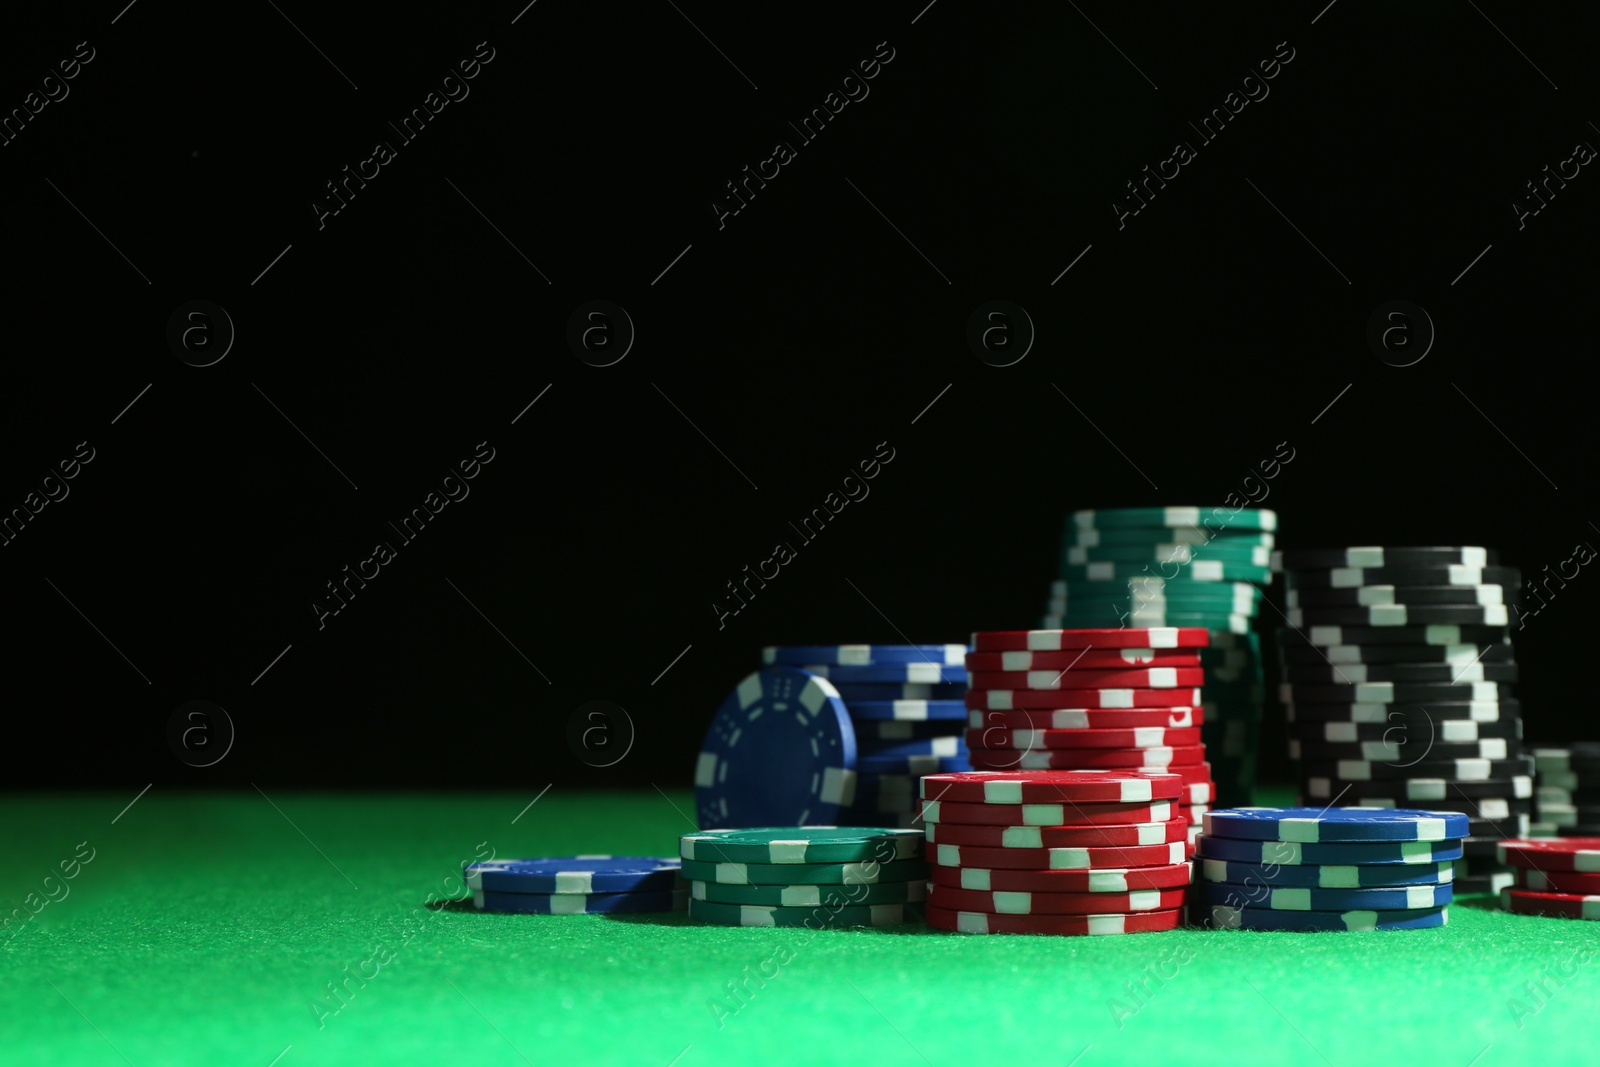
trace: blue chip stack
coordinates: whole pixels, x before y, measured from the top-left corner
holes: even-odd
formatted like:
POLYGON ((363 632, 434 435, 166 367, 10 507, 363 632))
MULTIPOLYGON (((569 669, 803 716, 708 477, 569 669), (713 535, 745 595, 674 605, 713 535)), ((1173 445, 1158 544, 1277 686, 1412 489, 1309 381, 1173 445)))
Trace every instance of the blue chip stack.
POLYGON ((553 915, 608 914, 685 910, 689 888, 681 878, 681 861, 676 858, 617 856, 581 856, 494 860, 464 865, 464 876, 477 908, 484 911, 553 915))
POLYGON ((1041 624, 1042 628, 1194 627, 1210 631, 1211 646, 1200 651, 1205 675, 1203 740, 1220 804, 1246 804, 1252 800, 1264 696, 1264 679, 1260 637, 1251 628, 1271 579, 1270 554, 1275 544, 1277 517, 1272 510, 1222 507, 1152 507, 1077 511, 1067 519, 1060 570, 1041 624))
POLYGON ((763 649, 764 664, 798 668, 833 685, 843 701, 854 737, 856 775, 854 797, 838 809, 831 821, 840 826, 915 827, 920 775, 971 770, 964 734, 967 712, 964 702, 967 678, 964 644, 914 645, 855 645, 774 646, 763 649))
POLYGON ((1240 808, 1209 811, 1198 843, 1197 880, 1191 890, 1190 919, 1198 924, 1222 928, 1305 932, 1420 929, 1446 926, 1454 888, 1455 864, 1463 855, 1462 841, 1469 833, 1469 818, 1462 813, 1389 808, 1240 808))

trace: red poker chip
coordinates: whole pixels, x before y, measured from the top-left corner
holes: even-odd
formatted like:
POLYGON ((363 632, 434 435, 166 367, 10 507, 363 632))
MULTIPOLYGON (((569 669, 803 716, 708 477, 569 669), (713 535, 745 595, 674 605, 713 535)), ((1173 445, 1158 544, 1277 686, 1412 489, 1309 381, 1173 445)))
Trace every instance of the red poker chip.
POLYGON ((1158 708, 1200 705, 1202 701, 1200 688, 1132 688, 1035 690, 1023 689, 969 689, 964 698, 968 709, 989 710, 1046 710, 1057 709, 1158 708))
POLYGON ((941 825, 949 823, 971 826, 1031 826, 1074 827, 1164 822, 1180 816, 1179 804, 1170 800, 1128 804, 1056 803, 1001 804, 922 800, 920 818, 926 823, 941 825))
POLYGON ((1119 847, 1187 841, 1190 822, 1186 816, 1157 822, 1079 826, 979 825, 955 823, 926 823, 923 830, 928 843, 999 848, 1119 847))
POLYGON ((1157 708, 1111 709, 999 710, 970 710, 968 716, 969 728, 1000 727, 1010 729, 1114 729, 1183 728, 1203 725, 1204 709, 1198 706, 1172 706, 1157 708))
POLYGON ((1203 668, 1181 668, 1155 667, 1145 668, 1103 670, 1099 669, 1043 669, 1039 670, 976 672, 969 675, 969 688, 976 690, 1066 690, 1120 688, 1153 688, 1166 689, 1201 686, 1206 679, 1203 668))
POLYGON ((1048 669, 1126 669, 1144 667, 1201 667, 1201 658, 1197 652, 1130 648, 1117 650, 1098 650, 971 652, 965 656, 965 665, 969 671, 1022 671, 1048 669))
MULTIPOLYGON (((1182 780, 1177 774, 1158 773, 1090 771, 999 773, 956 772, 927 775, 920 778, 920 796, 929 799, 975 803, 1006 804, 1080 802, 1099 804, 1117 803, 1128 804, 1156 800, 1174 800, 1179 796, 1182 780)), ((1129 819, 1122 821, 1133 822, 1150 820, 1129 819)))
POLYGON ((967 911, 1001 915, 1048 915, 1127 914, 1170 910, 1183 907, 1188 891, 1188 886, 1166 889, 1141 890, 1122 893, 1067 893, 1008 891, 987 892, 931 885, 926 896, 926 904, 954 911, 967 911))
POLYGON ((1520 867, 1516 872, 1518 888, 1535 891, 1567 894, 1590 895, 1600 894, 1600 873, 1588 874, 1566 871, 1542 871, 1520 867))
POLYGON ((1201 743, 1200 727, 1173 728, 1151 727, 1131 729, 1027 729, 1015 730, 992 725, 965 731, 969 747, 1028 750, 1047 749, 1138 749, 1164 747, 1194 746, 1201 743))
POLYGON ((975 768, 1025 771, 1042 770, 1119 769, 1155 771, 1177 766, 1204 763, 1205 751, 1203 744, 1171 748, 1104 750, 1043 750, 985 749, 969 745, 969 758, 975 768))
POLYGON ((933 885, 980 891, 1123 893, 1139 890, 1176 888, 1189 885, 1192 879, 1192 864, 1184 863, 1136 868, 1087 870, 1028 870, 930 866, 929 879, 933 885))
POLYGON ((1594 920, 1600 920, 1600 895, 1586 895, 1543 892, 1513 888, 1503 888, 1500 892, 1501 905, 1503 909, 1521 914, 1594 920))
POLYGON ((1500 842, 1497 850, 1500 863, 1543 871, 1567 871, 1583 873, 1600 873, 1600 837, 1569 837, 1565 838, 1510 840, 1500 842))
POLYGON ((1206 780, 1185 783, 1185 792, 1180 798, 1180 808, 1186 810, 1191 807, 1199 807, 1203 808, 1213 803, 1216 796, 1216 784, 1212 781, 1206 780))
POLYGON ((1122 914, 1076 915, 998 915, 984 912, 958 911, 926 906, 924 919, 930 927, 959 933, 1036 934, 1072 936, 1141 933, 1176 929, 1181 923, 1182 909, 1122 914))
POLYGON ((1111 868, 1115 869, 1176 864, 1187 860, 1186 842, 1169 842, 1164 844, 1098 848, 1085 847, 1029 849, 1019 848, 987 848, 979 846, 935 845, 928 848, 926 857, 930 865, 950 867, 971 866, 986 869, 1072 870, 1111 868))
POLYGON ((1162 628, 1103 629, 1008 631, 977 632, 972 635, 971 646, 975 651, 1057 651, 1065 649, 1084 649, 1141 648, 1164 649, 1209 647, 1210 641, 1209 631, 1203 628, 1162 628))

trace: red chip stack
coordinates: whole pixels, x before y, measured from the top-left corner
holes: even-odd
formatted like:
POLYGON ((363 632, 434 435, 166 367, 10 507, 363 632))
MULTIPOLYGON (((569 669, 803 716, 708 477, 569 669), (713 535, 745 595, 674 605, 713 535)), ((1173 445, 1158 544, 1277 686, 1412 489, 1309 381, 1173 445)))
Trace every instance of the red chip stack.
POLYGON ((930 879, 925 912, 929 926, 957 932, 1075 935, 1133 933, 1177 928, 1191 875, 1185 821, 1175 815, 1186 784, 1177 775, 1118 770, 1040 771, 955 772, 922 777, 920 785, 930 879))
POLYGON ((1211 643, 1208 631, 1201 628, 1131 628, 979 632, 972 636, 973 651, 966 656, 969 678, 967 747, 975 770, 1121 770, 1162 771, 1181 777, 1184 787, 1176 805, 1187 824, 1190 854, 1216 789, 1200 738, 1203 715, 1200 687, 1205 679, 1199 651, 1211 643))

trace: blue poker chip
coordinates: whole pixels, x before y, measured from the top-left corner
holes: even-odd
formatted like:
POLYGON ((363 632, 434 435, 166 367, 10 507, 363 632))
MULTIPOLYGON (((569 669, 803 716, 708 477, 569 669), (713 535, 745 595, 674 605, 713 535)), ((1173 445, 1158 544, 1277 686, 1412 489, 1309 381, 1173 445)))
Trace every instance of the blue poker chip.
POLYGON ((835 682, 835 688, 846 702, 863 701, 940 700, 959 700, 964 697, 967 687, 965 683, 857 683, 835 682))
POLYGON ((1297 932, 1399 930, 1444 927, 1448 922, 1448 907, 1418 910, 1382 911, 1274 911, 1269 909, 1237 908, 1216 904, 1190 907, 1191 920, 1214 928, 1289 931, 1297 932))
POLYGON ((1453 886, 1449 884, 1356 888, 1334 888, 1278 886, 1201 881, 1192 888, 1195 898, 1203 904, 1222 905, 1247 910, 1346 912, 1353 911, 1416 911, 1443 907, 1452 902, 1453 886))
POLYGON ((958 723, 968 718, 968 710, 963 699, 855 699, 844 693, 847 706, 852 717, 859 720, 906 722, 940 721, 958 723))
POLYGON ((852 718, 858 744, 908 741, 951 736, 964 737, 964 723, 959 719, 940 721, 903 720, 899 721, 864 717, 858 714, 854 705, 847 702, 852 718))
POLYGON ((478 890, 474 892, 474 904, 479 910, 492 912, 560 915, 679 911, 686 910, 687 889, 675 891, 632 892, 583 894, 547 894, 478 890))
POLYGON ((1246 807, 1213 810, 1204 814, 1205 835, 1243 839, 1306 842, 1442 841, 1465 838, 1469 833, 1469 817, 1463 813, 1395 808, 1376 809, 1355 807, 1301 808, 1246 807))
POLYGON ((861 738, 858 733, 858 767, 861 760, 876 758, 897 758, 911 756, 927 756, 950 757, 967 755, 967 746, 964 736, 956 735, 901 741, 871 741, 861 738))
POLYGON ((640 891, 671 891, 678 883, 681 862, 679 858, 592 855, 588 856, 493 860, 464 865, 463 870, 468 887, 475 891, 576 895, 640 891))
POLYGON ((850 684, 965 684, 969 680, 965 666, 952 666, 939 663, 922 662, 873 666, 838 666, 822 664, 802 665, 802 669, 826 678, 835 683, 850 684))
POLYGON ((1430 864, 1461 859, 1464 853, 1461 841, 1429 842, 1393 842, 1310 843, 1232 839, 1202 834, 1197 843, 1199 857, 1251 863, 1295 866, 1308 865, 1430 864))
POLYGON ((1385 887, 1449 884, 1453 881, 1455 864, 1449 861, 1437 863, 1415 864, 1388 863, 1360 865, 1301 865, 1257 864, 1199 857, 1197 865, 1198 878, 1208 882, 1233 883, 1249 886, 1342 888, 1385 887))
POLYGON ((843 701, 829 681, 795 667, 772 667, 747 675, 721 705, 705 735, 695 770, 696 804, 700 830, 768 826, 832 825, 839 810, 852 802, 856 783, 857 755, 854 731, 843 701))
POLYGON ((964 753, 957 756, 946 757, 917 755, 894 757, 875 756, 858 758, 857 764, 859 772, 884 775, 922 775, 972 770, 969 756, 964 753))
POLYGON ((769 665, 804 666, 810 664, 824 664, 838 666, 878 666, 892 664, 937 664, 964 667, 967 647, 963 644, 921 645, 886 645, 846 644, 832 645, 767 646, 762 652, 762 663, 769 665))

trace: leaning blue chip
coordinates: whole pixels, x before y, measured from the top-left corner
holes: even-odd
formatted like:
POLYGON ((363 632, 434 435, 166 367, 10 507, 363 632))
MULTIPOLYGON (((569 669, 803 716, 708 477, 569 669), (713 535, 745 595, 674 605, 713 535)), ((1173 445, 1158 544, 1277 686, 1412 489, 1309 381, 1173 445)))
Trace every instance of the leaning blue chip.
POLYGON ((835 682, 835 688, 846 702, 863 701, 932 700, 960 700, 968 690, 965 683, 857 683, 835 682))
POLYGON ((694 772, 699 829, 817 825, 832 825, 839 810, 853 802, 857 765, 855 734, 845 704, 828 680, 794 667, 773 667, 747 675, 724 701, 707 730, 694 772))
MULTIPOLYGON (((858 744, 920 740, 938 737, 963 736, 965 724, 959 717, 944 721, 895 720, 864 716, 858 713, 856 703, 847 702, 855 729, 858 744)), ((955 701, 950 703, 959 705, 963 702, 955 701)))
POLYGON ((1302 932, 1398 930, 1442 927, 1448 924, 1448 907, 1417 910, 1390 911, 1356 910, 1344 912, 1314 911, 1303 912, 1231 907, 1225 905, 1214 904, 1190 907, 1190 920, 1221 929, 1246 929, 1302 932))
POLYGON ((1248 910, 1345 912, 1350 911, 1372 911, 1383 912, 1439 908, 1451 903, 1454 891, 1451 884, 1416 885, 1380 888, 1332 888, 1254 885, 1201 881, 1192 887, 1193 896, 1202 904, 1223 905, 1248 910))
POLYGON ((965 737, 958 735, 901 741, 879 741, 863 739, 858 733, 857 741, 858 751, 858 761, 874 757, 885 758, 897 758, 911 756, 927 756, 950 757, 968 755, 965 737))
POLYGON ((1205 835, 1245 839, 1302 842, 1444 841, 1468 837, 1470 822, 1468 816, 1462 813, 1398 808, 1373 809, 1356 807, 1310 808, 1245 807, 1213 810, 1204 815, 1205 835))
POLYGON ((1296 866, 1307 865, 1429 864, 1462 859, 1463 849, 1461 841, 1431 842, 1392 842, 1312 843, 1232 839, 1201 834, 1197 843, 1199 857, 1252 863, 1296 866))
POLYGON ((838 666, 822 664, 801 665, 802 669, 826 678, 835 683, 851 684, 868 683, 929 684, 965 684, 969 680, 965 666, 926 662, 875 666, 838 666))
POLYGON ((680 858, 593 855, 585 856, 494 860, 464 865, 463 871, 468 886, 471 890, 565 895, 641 891, 671 891, 677 883, 681 866, 680 858))
POLYGON ((540 894, 479 890, 474 893, 474 905, 482 911, 553 915, 600 914, 677 911, 686 910, 687 890, 668 891, 578 894, 540 894))
POLYGON ((1237 862, 1200 857, 1197 866, 1198 877, 1209 882, 1242 884, 1248 886, 1344 888, 1384 887, 1445 884, 1453 881, 1455 865, 1450 861, 1414 865, 1389 863, 1358 865, 1309 865, 1299 866, 1237 862))
POLYGON ((968 719, 968 710, 963 699, 887 699, 855 700, 846 693, 844 697, 850 713, 854 719, 901 722, 946 721, 955 723, 968 719))
POLYGON ((947 757, 918 755, 893 757, 873 756, 857 757, 857 769, 863 774, 898 775, 921 775, 967 771, 972 769, 969 756, 964 753, 956 756, 947 757))
POLYGON ((842 666, 873 666, 891 664, 927 663, 957 666, 964 666, 967 647, 963 644, 919 645, 891 645, 845 644, 841 645, 815 645, 769 646, 762 650, 762 663, 770 665, 804 666, 808 664, 824 664, 842 666))

